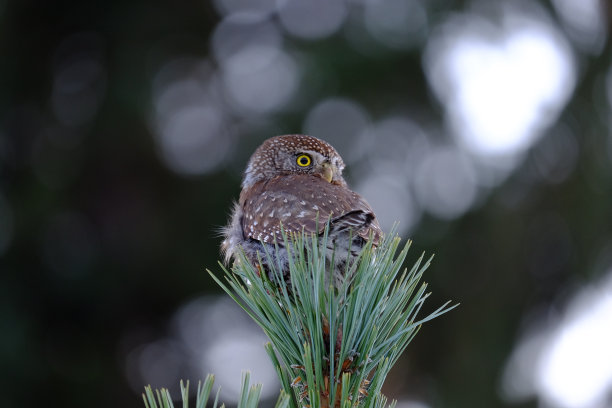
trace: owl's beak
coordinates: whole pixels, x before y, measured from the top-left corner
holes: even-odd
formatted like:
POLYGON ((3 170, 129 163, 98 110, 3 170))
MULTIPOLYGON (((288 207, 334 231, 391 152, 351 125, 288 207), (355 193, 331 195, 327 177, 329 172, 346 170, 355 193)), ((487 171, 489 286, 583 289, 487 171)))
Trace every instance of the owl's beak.
POLYGON ((321 176, 326 180, 331 183, 333 179, 333 169, 331 164, 327 162, 323 162, 321 166, 321 176))

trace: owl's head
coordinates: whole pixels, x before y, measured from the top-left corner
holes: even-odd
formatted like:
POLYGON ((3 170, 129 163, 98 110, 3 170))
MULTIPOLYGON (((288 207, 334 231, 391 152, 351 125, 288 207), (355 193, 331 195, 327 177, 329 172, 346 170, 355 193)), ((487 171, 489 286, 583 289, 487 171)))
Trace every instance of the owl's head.
POLYGON ((308 174, 323 178, 331 183, 344 185, 346 184, 342 176, 344 165, 342 158, 332 146, 323 140, 307 135, 294 134, 273 137, 267 140, 254 152, 249 161, 242 184, 243 188, 251 186, 259 181, 270 179, 277 176, 292 174, 308 174))

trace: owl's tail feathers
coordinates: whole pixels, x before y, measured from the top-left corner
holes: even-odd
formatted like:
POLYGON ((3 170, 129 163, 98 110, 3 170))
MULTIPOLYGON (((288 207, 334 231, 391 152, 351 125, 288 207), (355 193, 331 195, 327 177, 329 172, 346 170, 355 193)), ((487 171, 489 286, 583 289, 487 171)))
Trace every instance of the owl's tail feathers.
POLYGON ((330 223, 330 236, 336 233, 352 230, 354 234, 362 238, 366 241, 373 240, 373 246, 378 246, 382 239, 383 234, 373 212, 361 210, 354 210, 332 219, 330 223))
POLYGON ((332 231, 339 232, 351 229, 355 231, 358 231, 365 228, 368 228, 371 224, 375 217, 372 212, 366 212, 362 210, 354 210, 340 216, 333 218, 330 226, 332 231))

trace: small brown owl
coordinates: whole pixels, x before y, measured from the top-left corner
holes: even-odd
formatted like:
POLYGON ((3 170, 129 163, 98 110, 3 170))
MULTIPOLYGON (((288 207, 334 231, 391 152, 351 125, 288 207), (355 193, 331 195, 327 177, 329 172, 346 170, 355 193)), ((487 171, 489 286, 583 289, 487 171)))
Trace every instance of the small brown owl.
POLYGON ((256 150, 250 159, 244 175, 239 202, 235 204, 229 225, 225 228, 222 249, 227 263, 236 258, 240 246, 254 266, 259 266, 257 253, 265 261, 265 246, 276 265, 282 265, 284 274, 288 273, 288 252, 282 244, 281 224, 287 233, 300 232, 322 234, 328 219, 330 223, 328 239, 328 259, 334 253, 334 276, 343 275, 347 260, 358 255, 365 243, 372 237, 374 246, 378 244, 383 235, 371 207, 360 195, 350 190, 342 176, 343 160, 334 148, 324 141, 310 136, 296 134, 279 136, 268 139, 256 150), (274 244, 276 238, 279 245, 278 251, 274 244))

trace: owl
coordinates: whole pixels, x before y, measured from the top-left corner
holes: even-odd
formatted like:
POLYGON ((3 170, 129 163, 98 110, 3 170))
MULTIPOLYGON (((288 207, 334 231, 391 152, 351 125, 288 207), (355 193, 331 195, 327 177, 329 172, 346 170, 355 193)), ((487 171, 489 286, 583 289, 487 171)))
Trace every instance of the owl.
POLYGON ((259 267, 258 253, 266 270, 267 251, 275 265, 280 265, 284 276, 288 276, 289 252, 284 246, 280 225, 288 233, 322 234, 328 220, 330 224, 327 243, 327 261, 334 260, 334 277, 343 275, 348 260, 356 258, 369 239, 373 240, 372 244, 376 246, 382 238, 382 232, 372 209, 363 197, 349 189, 342 175, 345 165, 337 151, 329 143, 311 136, 295 134, 273 137, 265 141, 252 155, 245 170, 239 200, 234 206, 230 222, 224 230, 224 240, 221 247, 227 265, 236 258, 241 247, 247 258, 255 267, 259 267))

